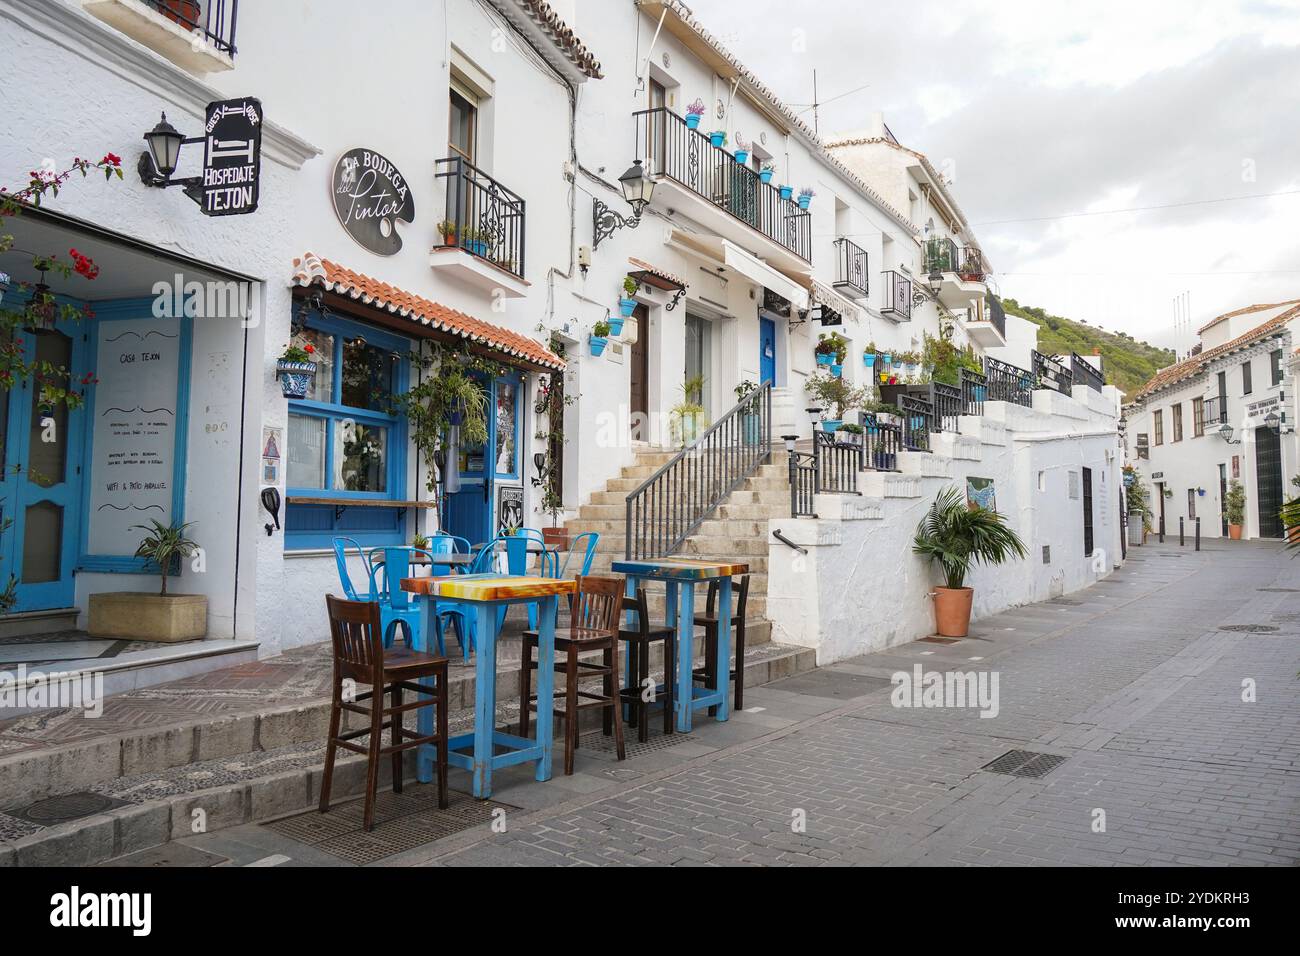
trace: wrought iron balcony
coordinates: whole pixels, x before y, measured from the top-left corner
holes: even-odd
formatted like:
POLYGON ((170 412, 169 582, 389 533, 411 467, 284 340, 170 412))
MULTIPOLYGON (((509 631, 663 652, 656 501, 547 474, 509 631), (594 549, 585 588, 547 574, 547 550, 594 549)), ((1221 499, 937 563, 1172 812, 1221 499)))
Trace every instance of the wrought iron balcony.
POLYGON ((950 238, 930 238, 925 241, 924 248, 924 266, 923 271, 928 274, 936 272, 940 273, 957 272, 959 262, 957 246, 950 238))
POLYGON ((649 174, 673 180, 805 261, 811 262, 811 216, 792 199, 782 199, 778 187, 762 181, 759 173, 740 163, 725 149, 713 146, 708 136, 687 126, 683 117, 663 107, 635 112, 636 140, 634 156, 644 158, 649 174))
POLYGON ((982 252, 977 248, 968 246, 962 248, 958 272, 961 279, 965 281, 971 281, 984 282, 986 278, 986 270, 982 252))
POLYGON ((910 321, 912 306, 912 281, 900 273, 890 270, 882 271, 882 292, 881 313, 892 317, 897 321, 910 321))
POLYGON ((509 272, 522 279, 525 274, 525 200, 459 156, 436 160, 436 177, 445 180, 446 196, 446 214, 440 228, 446 245, 459 247, 472 255, 509 272))
POLYGON ((1072 392, 1073 376, 1069 367, 1052 357, 1034 350, 1032 354, 1033 373, 1038 387, 1054 390, 1061 394, 1069 396, 1072 392))
POLYGON ((1207 425, 1224 424, 1228 423, 1228 411, 1226 397, 1215 396, 1204 401, 1204 421, 1207 425))
POLYGON ((235 40, 238 6, 238 0, 155 0, 143 0, 145 5, 187 31, 199 33, 208 44, 219 51, 233 57, 236 51, 235 40))
POLYGON ((1006 318, 1004 308, 996 295, 989 295, 986 300, 986 313, 989 321, 996 328, 1004 343, 1006 339, 1006 318))
POLYGON ((835 239, 836 251, 836 280, 833 284, 835 288, 845 290, 847 294, 860 298, 868 297, 869 291, 868 253, 847 238, 835 239))
POLYGON ((1094 390, 1100 392, 1104 384, 1104 376, 1094 365, 1076 353, 1072 352, 1070 361, 1072 378, 1075 384, 1085 384, 1094 390))

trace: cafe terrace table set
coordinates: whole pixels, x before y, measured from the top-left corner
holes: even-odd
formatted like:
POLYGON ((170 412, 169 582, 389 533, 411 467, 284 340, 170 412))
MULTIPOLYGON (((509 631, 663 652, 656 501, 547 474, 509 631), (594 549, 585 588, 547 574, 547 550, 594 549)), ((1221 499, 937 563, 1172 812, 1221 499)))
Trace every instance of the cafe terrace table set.
MULTIPOLYGON (((576 580, 484 573, 402 579, 401 588, 415 596, 420 605, 420 626, 414 638, 415 650, 428 651, 437 600, 452 600, 473 610, 477 624, 474 730, 449 738, 449 764, 471 771, 473 796, 486 799, 492 793, 492 771, 522 763, 534 762, 536 781, 550 780, 552 773, 553 707, 538 706, 534 735, 528 738, 496 729, 496 683, 497 643, 500 636, 497 610, 516 604, 537 604, 538 644, 537 693, 539 702, 551 701, 554 693, 555 623, 559 597, 577 593, 576 580)), ((718 721, 729 719, 729 666, 719 666, 713 687, 696 687, 693 676, 694 588, 719 578, 719 622, 731 622, 732 576, 749 573, 746 564, 674 558, 637 561, 614 561, 612 571, 627 576, 627 593, 632 596, 641 583, 663 582, 666 589, 667 624, 677 626, 678 664, 675 727, 684 733, 692 728, 694 710, 716 706, 718 721)), ((417 766, 418 780, 428 783, 433 779, 434 748, 421 746, 417 766)), ((730 661, 731 626, 720 626, 718 660, 730 661)), ((421 733, 431 732, 433 715, 426 710, 419 715, 421 733)))

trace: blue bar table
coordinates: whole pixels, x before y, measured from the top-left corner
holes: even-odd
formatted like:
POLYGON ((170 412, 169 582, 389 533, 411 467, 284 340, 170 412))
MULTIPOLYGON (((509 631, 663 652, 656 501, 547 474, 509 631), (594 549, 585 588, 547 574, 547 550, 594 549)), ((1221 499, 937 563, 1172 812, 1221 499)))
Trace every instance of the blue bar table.
POLYGON ((611 567, 613 573, 626 575, 626 593, 633 597, 640 582, 646 580, 664 581, 666 588, 666 624, 676 627, 678 664, 675 726, 680 733, 692 730, 694 710, 717 706, 717 721, 728 721, 730 709, 730 683, 732 596, 732 576, 750 572, 747 564, 672 557, 658 559, 613 561, 611 567), (694 655, 694 592, 696 584, 708 582, 719 579, 717 674, 715 686, 696 688, 693 679, 694 655))
MULTIPOLYGON (((484 800, 492 795, 492 770, 531 761, 536 763, 536 781, 546 781, 552 777, 552 706, 538 706, 534 740, 496 730, 496 645, 499 634, 497 610, 515 603, 538 602, 540 612, 537 690, 539 702, 550 702, 553 695, 555 622, 559 595, 576 593, 576 581, 550 578, 506 576, 486 573, 402 579, 401 589, 416 595, 421 607, 419 634, 415 637, 416 650, 426 651, 439 597, 472 607, 476 614, 476 670, 474 731, 449 738, 448 764, 471 771, 473 796, 484 800)), ((425 784, 433 779, 434 749, 430 744, 419 748, 416 777, 425 784)), ((433 715, 428 707, 419 713, 419 729, 422 734, 432 733, 433 715)))

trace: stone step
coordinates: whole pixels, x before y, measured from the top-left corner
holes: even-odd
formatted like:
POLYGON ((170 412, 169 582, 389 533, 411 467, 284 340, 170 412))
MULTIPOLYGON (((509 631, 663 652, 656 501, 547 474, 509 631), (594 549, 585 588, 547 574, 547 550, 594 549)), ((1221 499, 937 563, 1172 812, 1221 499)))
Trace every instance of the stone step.
MULTIPOLYGON (((304 811, 319 805, 329 701, 321 699, 299 707, 167 727, 151 727, 46 751, 0 757, 0 807, 23 806, 45 796, 89 790, 128 802, 125 806, 55 826, 41 827, 5 816, 5 838, 0 841, 0 866, 89 866, 192 835, 195 811, 202 810, 206 833, 304 811)), ((744 666, 746 687, 755 687, 815 668, 814 650, 753 641, 748 640, 744 666)), ((332 786, 332 808, 364 791, 365 758, 339 751, 332 786)), ((453 734, 472 727, 473 709, 463 706, 467 695, 451 687, 455 708, 448 718, 453 734)), ((514 732, 518 708, 506 682, 499 695, 508 702, 497 710, 497 727, 514 732)), ((380 793, 391 788, 391 760, 380 762, 380 793)), ((405 760, 404 778, 414 781, 415 755, 412 751, 405 760)), ((593 710, 584 715, 584 726, 596 729, 601 717, 593 710)), ((452 770, 452 785, 468 787, 464 772, 452 770)), ((562 774, 562 744, 557 740, 555 774, 562 774)), ((360 715, 348 715, 349 726, 359 726, 360 715)), ((661 666, 651 664, 655 674, 662 677, 661 666)))
POLYGON ((23 612, 0 616, 0 639, 8 639, 76 630, 77 621, 80 611, 77 607, 61 609, 23 612))

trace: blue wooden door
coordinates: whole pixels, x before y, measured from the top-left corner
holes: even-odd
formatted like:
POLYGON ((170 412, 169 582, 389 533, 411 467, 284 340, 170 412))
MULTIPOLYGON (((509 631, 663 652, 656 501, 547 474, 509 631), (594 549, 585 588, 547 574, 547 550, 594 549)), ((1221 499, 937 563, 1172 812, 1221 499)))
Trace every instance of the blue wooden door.
MULTIPOLYGON (((0 534, 0 590, 12 576, 16 579, 17 612, 71 607, 74 599, 73 574, 80 531, 82 490, 82 455, 85 420, 84 409, 70 410, 66 405, 43 400, 40 386, 26 380, 0 397, 0 448, 4 449, 0 478, 0 525, 9 524, 0 534)), ((85 332, 60 321, 47 328, 25 328, 15 337, 24 361, 48 363, 52 368, 69 370, 61 386, 82 391, 79 380, 84 373, 87 352, 85 332)))
POLYGON ((445 531, 464 538, 472 544, 491 541, 494 536, 493 511, 494 482, 495 472, 492 451, 496 446, 495 383, 490 380, 483 382, 487 400, 487 443, 483 446, 462 446, 460 455, 461 489, 448 497, 445 531))
POLYGON ((759 364, 760 384, 767 382, 775 384, 776 368, 776 335, 775 324, 771 319, 759 317, 760 333, 760 360, 759 364))

